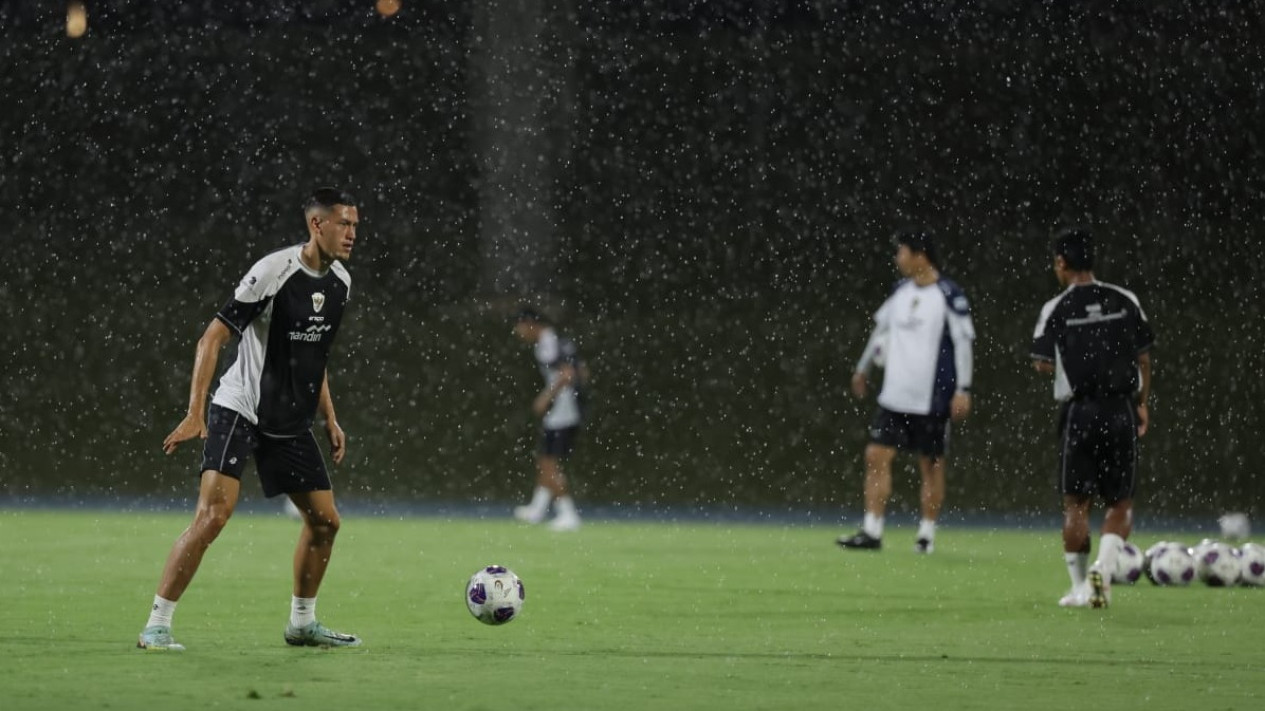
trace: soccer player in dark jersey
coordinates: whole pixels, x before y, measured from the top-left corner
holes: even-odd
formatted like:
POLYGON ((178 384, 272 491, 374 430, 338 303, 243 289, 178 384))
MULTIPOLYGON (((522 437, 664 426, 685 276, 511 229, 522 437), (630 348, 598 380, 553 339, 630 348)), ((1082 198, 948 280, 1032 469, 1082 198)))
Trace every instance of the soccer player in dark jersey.
POLYGON ((530 524, 544 521, 552 501, 556 512, 555 518, 548 524, 551 530, 564 532, 578 530, 581 520, 569 491, 562 464, 572 453, 583 419, 583 387, 587 380, 587 367, 580 357, 574 341, 562 336, 544 315, 527 307, 516 314, 514 329, 516 335, 531 346, 545 385, 535 398, 532 407, 533 413, 542 419, 542 432, 536 455, 537 478, 531 503, 514 508, 514 517, 530 524))
POLYGON ((880 550, 886 507, 892 488, 892 463, 898 449, 917 453, 922 482, 920 499, 921 517, 914 548, 917 553, 933 553, 937 519, 944 500, 950 420, 964 420, 971 408, 974 328, 964 290, 937 270, 934 239, 927 233, 910 232, 897 235, 895 263, 903 278, 875 315, 875 329, 855 368, 851 383, 854 396, 862 399, 866 395, 868 370, 881 355, 885 358, 883 383, 878 398, 879 409, 870 427, 870 441, 865 450, 865 512, 861 530, 852 536, 840 537, 836 542, 847 550, 880 550))
POLYGON ((355 199, 344 191, 325 187, 315 191, 304 206, 309 241, 273 252, 257 262, 240 282, 234 294, 211 321, 197 345, 187 415, 162 443, 169 455, 185 440, 204 439, 199 495, 192 523, 176 540, 165 563, 148 622, 139 636, 138 647, 154 650, 183 650, 170 633, 175 606, 194 576, 205 552, 233 515, 247 461, 253 456, 265 496, 287 495, 302 513, 303 525, 295 551, 292 609, 284 640, 294 646, 359 646, 360 638, 330 630, 315 619, 315 603, 340 524, 326 465, 311 429, 318 410, 322 417, 335 464, 345 457, 346 439, 335 414, 327 371, 327 361, 350 295, 350 277, 342 263, 350 259, 359 218, 355 199), (206 401, 221 348, 234 336, 240 338, 236 358, 222 377, 208 410, 206 401))
POLYGON ((1074 228, 1058 232, 1053 239, 1053 270, 1064 291, 1043 305, 1035 328, 1031 353, 1036 371, 1054 375, 1054 397, 1062 404, 1059 419, 1059 478, 1064 507, 1063 545, 1072 588, 1058 603, 1066 607, 1106 607, 1110 602, 1110 583, 1119 552, 1131 531, 1138 438, 1147 433, 1153 333, 1136 296, 1121 287, 1098 281, 1093 274, 1095 245, 1088 230, 1074 228), (1089 511, 1095 493, 1107 505, 1096 562, 1086 570, 1090 550, 1089 511))

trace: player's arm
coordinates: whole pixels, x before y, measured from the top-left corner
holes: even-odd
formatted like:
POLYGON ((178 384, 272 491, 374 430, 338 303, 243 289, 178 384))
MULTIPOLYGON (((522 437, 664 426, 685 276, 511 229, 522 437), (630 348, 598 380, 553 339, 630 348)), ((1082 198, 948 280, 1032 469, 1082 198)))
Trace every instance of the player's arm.
POLYGON ((956 382, 956 389, 950 404, 950 415, 955 420, 961 420, 969 415, 972 405, 971 389, 973 384, 973 344, 975 333, 972 320, 969 313, 965 296, 957 296, 950 305, 948 316, 948 322, 950 337, 954 347, 954 354, 956 382))
POLYGON ((1138 353, 1137 364, 1140 376, 1139 400, 1137 406, 1137 427, 1139 436, 1145 435, 1149 427, 1149 411, 1148 406, 1151 383, 1151 358, 1149 352, 1138 353))
POLYGON ((331 449, 331 457, 336 464, 340 464, 345 455, 346 447, 346 436, 337 419, 329 386, 328 370, 326 370, 321 386, 318 401, 318 410, 324 420, 331 449))
POLYGON ((858 398, 864 398, 867 391, 867 383, 869 372, 879 356, 883 346, 887 342, 890 325, 888 315, 890 309, 886 301, 875 315, 875 326, 865 347, 854 368, 854 372, 851 379, 851 389, 854 396, 858 398))
POLYGON ((575 367, 569 363, 562 363, 558 370, 558 377, 554 378, 550 384, 538 394, 533 403, 533 412, 538 416, 544 416, 560 391, 572 384, 576 376, 575 367))
POLYGON ((216 368, 220 351, 223 346, 233 335, 229 328, 217 317, 210 322, 197 344, 191 381, 188 410, 185 417, 165 439, 163 443, 163 450, 168 454, 172 453, 179 443, 198 437, 203 439, 207 437, 205 416, 208 393, 216 368))
POLYGON ((1033 366, 1035 371, 1041 374, 1054 374, 1056 370, 1055 365, 1055 354, 1056 348, 1054 335, 1051 328, 1050 319, 1057 299, 1048 302, 1043 306, 1034 331, 1030 351, 1033 366))

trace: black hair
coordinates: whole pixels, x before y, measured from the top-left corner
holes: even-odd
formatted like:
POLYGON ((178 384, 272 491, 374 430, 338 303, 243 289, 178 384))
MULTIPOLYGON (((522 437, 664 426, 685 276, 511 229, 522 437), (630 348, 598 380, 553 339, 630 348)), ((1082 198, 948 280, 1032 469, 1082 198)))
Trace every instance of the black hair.
POLYGON ((513 319, 515 323, 526 321, 549 325, 550 321, 544 314, 537 310, 529 307, 521 307, 514 315, 513 319))
POLYGON ((337 205, 356 206, 358 201, 347 191, 331 187, 319 187, 312 192, 304 205, 304 212, 317 208, 325 210, 331 209, 337 205))
POLYGON ((1054 254, 1063 258, 1067 268, 1077 271, 1090 271, 1094 268, 1095 246, 1092 236, 1088 229, 1081 227, 1071 227, 1062 229, 1056 232, 1051 241, 1054 254))
POLYGON ((893 241, 898 246, 903 245, 909 248, 911 252, 924 254, 932 265, 938 265, 939 260, 934 237, 930 233, 914 231, 896 233, 893 241))

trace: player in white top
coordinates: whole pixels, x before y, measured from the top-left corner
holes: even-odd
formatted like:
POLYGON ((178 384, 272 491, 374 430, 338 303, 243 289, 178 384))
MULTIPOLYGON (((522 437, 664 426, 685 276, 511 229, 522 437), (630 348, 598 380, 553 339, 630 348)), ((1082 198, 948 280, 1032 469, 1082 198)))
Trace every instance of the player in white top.
POLYGON ((855 369, 851 384, 854 396, 862 399, 867 393, 867 372, 876 361, 885 360, 883 384, 878 397, 879 409, 870 428, 870 442, 865 451, 865 513, 862 529, 853 536, 838 538, 838 544, 846 549, 880 550, 885 510, 892 489, 891 466, 897 449, 917 452, 921 476, 921 519, 914 549, 920 553, 933 552, 936 523, 944 498, 949 419, 963 420, 970 411, 974 330, 966 296, 958 286, 938 272, 933 238, 924 233, 902 233, 896 237, 895 263, 903 278, 875 315, 875 329, 855 369))
POLYGON ((304 521, 293 559, 292 608, 283 640, 294 646, 351 647, 362 643, 358 637, 329 630, 315 618, 316 596, 328 564, 340 523, 324 458, 311 430, 318 411, 323 417, 334 463, 342 462, 347 438, 336 419, 326 365, 350 295, 350 277, 341 262, 348 261, 356 238, 358 211, 353 196, 330 187, 316 190, 304 206, 309 240, 274 252, 257 261, 207 327, 197 346, 187 415, 162 443, 169 455, 185 440, 204 440, 198 500, 192 522, 171 547, 147 622, 136 643, 142 649, 177 651, 185 649, 171 637, 171 623, 176 604, 192 580, 205 553, 233 515, 247 462, 253 458, 266 497, 285 494, 296 504, 304 521), (221 348, 234 337, 239 338, 236 358, 222 377, 209 408, 206 403, 221 348))
POLYGON ((536 456, 537 480, 531 503, 514 509, 515 518, 530 523, 539 523, 545 519, 552 501, 557 514, 549 527, 556 531, 573 531, 580 527, 580 518, 568 489, 566 477, 562 470, 562 462, 572 453, 583 419, 583 386, 587 380, 587 368, 579 356, 574 342, 561 336, 545 316, 532 309, 522 309, 515 317, 514 333, 533 347, 534 356, 544 379, 545 386, 533 401, 532 412, 542 420, 542 434, 536 456))

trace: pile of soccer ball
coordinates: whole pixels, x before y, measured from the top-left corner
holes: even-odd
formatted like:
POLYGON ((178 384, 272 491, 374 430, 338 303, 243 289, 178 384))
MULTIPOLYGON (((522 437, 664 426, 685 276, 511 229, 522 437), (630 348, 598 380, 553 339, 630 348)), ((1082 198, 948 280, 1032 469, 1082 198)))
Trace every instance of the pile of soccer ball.
POLYGON ((1112 576, 1113 582, 1131 584, 1144 576, 1156 585, 1171 586, 1186 586, 1197 579, 1212 587, 1247 586, 1265 586, 1265 547, 1252 543, 1245 543, 1239 549, 1217 540, 1205 539, 1191 549, 1178 542, 1167 541, 1156 543, 1144 552, 1131 543, 1126 543, 1118 556, 1116 570, 1112 576))

